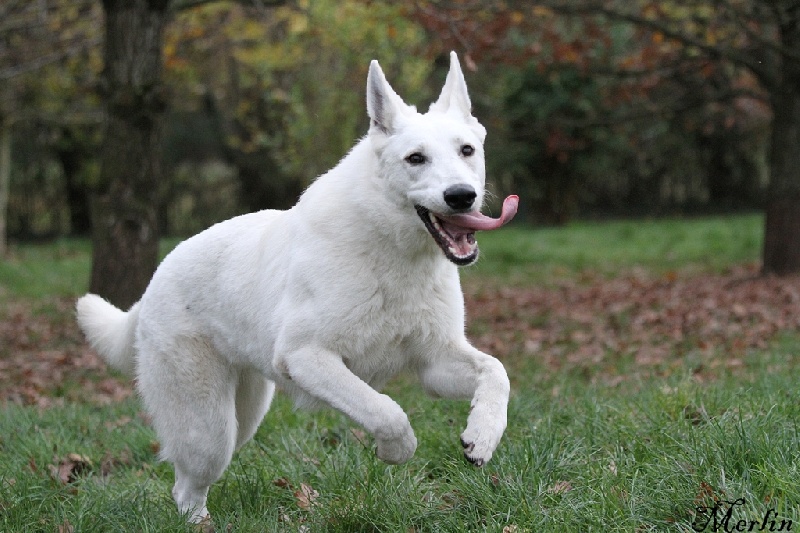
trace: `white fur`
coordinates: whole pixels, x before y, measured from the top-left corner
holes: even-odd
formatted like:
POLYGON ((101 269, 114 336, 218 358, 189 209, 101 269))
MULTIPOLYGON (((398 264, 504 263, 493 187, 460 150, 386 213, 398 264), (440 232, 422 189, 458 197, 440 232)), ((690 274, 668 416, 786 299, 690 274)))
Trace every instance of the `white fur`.
POLYGON ((472 409, 461 437, 467 459, 480 466, 490 459, 505 429, 509 382, 501 362, 471 346, 464 334, 464 304, 456 266, 447 260, 426 230, 413 206, 418 203, 433 211, 448 213, 442 190, 459 182, 475 187, 479 208, 484 190, 483 128, 471 115, 464 77, 453 53, 451 69, 440 98, 424 116, 405 104, 388 85, 376 61, 371 64, 367 86, 371 130, 333 170, 315 180, 293 208, 284 212, 270 210, 244 215, 218 224, 178 245, 159 267, 141 300, 126 314, 91 294, 78 300, 78 319, 92 346, 115 367, 136 372, 138 389, 162 443, 161 457, 175 464, 176 478, 173 494, 180 510, 196 523, 207 516, 206 497, 209 486, 221 476, 235 450, 251 438, 268 408, 276 383, 302 405, 328 404, 346 414, 375 437, 378 457, 389 463, 403 463, 413 456, 417 442, 407 416, 396 402, 377 391, 401 369, 410 368, 417 372, 426 391, 437 396, 472 399, 472 409), (404 159, 414 151, 426 153, 428 165, 410 166, 404 159), (476 155, 465 159, 458 150, 465 142, 475 146, 476 155))
POLYGON ((139 303, 135 304, 127 313, 122 311, 98 296, 88 293, 77 302, 77 316, 80 327, 95 350, 102 354, 108 363, 115 368, 127 374, 132 375, 135 369, 135 352, 134 345, 139 303))

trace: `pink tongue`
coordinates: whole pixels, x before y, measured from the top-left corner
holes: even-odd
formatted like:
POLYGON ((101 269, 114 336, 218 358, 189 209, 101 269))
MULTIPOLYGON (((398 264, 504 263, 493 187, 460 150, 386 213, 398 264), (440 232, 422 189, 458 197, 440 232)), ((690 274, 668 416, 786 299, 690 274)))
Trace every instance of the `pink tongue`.
POLYGON ((502 212, 499 218, 494 219, 478 212, 474 212, 447 216, 438 215, 436 216, 449 225, 456 226, 469 232, 493 230, 502 226, 511 221, 517 212, 519 200, 518 196, 514 195, 509 195, 504 201, 502 207, 502 212))

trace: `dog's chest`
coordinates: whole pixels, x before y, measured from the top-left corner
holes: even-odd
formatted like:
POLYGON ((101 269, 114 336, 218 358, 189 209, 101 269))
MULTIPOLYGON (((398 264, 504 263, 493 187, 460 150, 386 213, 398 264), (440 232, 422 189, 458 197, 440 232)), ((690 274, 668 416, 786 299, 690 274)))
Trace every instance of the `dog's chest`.
POLYGON ((371 384, 380 384, 405 368, 415 365, 428 356, 425 349, 437 339, 447 337, 452 330, 463 329, 463 302, 459 289, 442 283, 409 283, 378 286, 368 295, 351 307, 348 312, 341 314, 331 334, 332 348, 341 355, 352 372, 371 384))

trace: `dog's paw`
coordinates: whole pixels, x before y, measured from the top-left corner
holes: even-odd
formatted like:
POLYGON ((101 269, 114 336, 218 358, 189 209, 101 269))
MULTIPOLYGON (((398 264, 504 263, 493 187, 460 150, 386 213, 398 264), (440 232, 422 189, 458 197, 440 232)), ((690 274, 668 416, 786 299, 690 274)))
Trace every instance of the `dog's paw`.
POLYGON ((461 439, 461 443, 464 450, 464 457, 471 463, 477 467, 483 467, 492 457, 494 448, 484 445, 476 445, 475 441, 466 440, 462 435, 461 439))
POLYGON ((415 452, 417 445, 417 440, 413 432, 412 431, 400 438, 389 440, 376 439, 377 444, 376 453, 377 457, 388 464, 401 464, 406 462, 412 458, 415 452))
POLYGON ((479 425, 470 420, 465 430, 461 436, 461 443, 464 450, 464 456, 469 462, 478 467, 485 465, 491 458, 500 440, 505 429, 505 420, 495 420, 491 423, 479 425))
POLYGON ((480 467, 486 464, 491 458, 506 428, 507 422, 507 416, 506 412, 507 396, 489 402, 487 398, 473 400, 466 428, 461 435, 461 441, 464 451, 465 458, 474 465, 480 467))
POLYGON ((385 430, 375 434, 376 445, 377 443, 376 453, 377 457, 383 461, 390 464, 401 464, 407 462, 414 455, 417 445, 417 440, 406 414, 400 411, 397 416, 393 424, 387 424, 385 430))

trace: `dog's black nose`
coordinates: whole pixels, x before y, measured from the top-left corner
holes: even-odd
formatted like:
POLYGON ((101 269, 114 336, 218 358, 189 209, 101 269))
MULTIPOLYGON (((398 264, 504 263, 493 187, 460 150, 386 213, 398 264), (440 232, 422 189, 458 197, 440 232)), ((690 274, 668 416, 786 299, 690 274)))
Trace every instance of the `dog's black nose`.
POLYGON ((476 192, 472 186, 464 184, 459 184, 448 187, 444 192, 444 199, 447 205, 454 209, 461 210, 470 208, 472 206, 477 195, 476 192))

